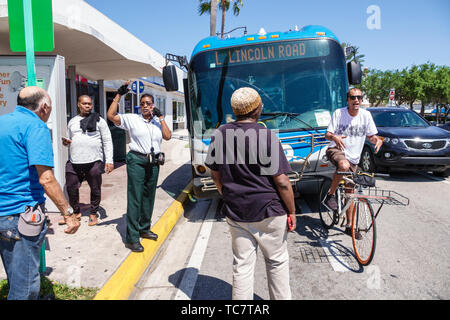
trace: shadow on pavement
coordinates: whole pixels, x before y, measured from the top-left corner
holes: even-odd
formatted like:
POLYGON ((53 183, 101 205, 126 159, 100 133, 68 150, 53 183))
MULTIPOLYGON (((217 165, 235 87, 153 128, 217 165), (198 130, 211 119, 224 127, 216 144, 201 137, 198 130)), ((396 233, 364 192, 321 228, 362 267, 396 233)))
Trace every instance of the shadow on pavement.
MULTIPOLYGON (((79 204, 82 216, 89 216, 90 214, 90 204, 82 203, 79 204)), ((106 211, 103 207, 99 206, 98 213, 100 219, 105 219, 109 216, 107 216, 106 211)))
POLYGON ((169 175, 157 188, 161 188, 170 196, 175 200, 181 192, 192 179, 192 174, 191 167, 190 163, 186 163, 178 168, 169 175))
POLYGON ((424 171, 413 171, 409 172, 405 171, 401 171, 397 172, 390 172, 388 177, 377 177, 377 179, 382 179, 386 181, 397 181, 420 182, 441 181, 445 181, 447 177, 442 177, 436 176, 430 173, 430 174, 424 171))
MULTIPOLYGON (((228 283, 218 278, 204 275, 198 275, 191 299, 194 300, 231 300, 232 296, 232 286, 228 283)), ((182 277, 186 273, 193 272, 198 273, 198 270, 193 268, 184 268, 169 276, 169 280, 176 288, 180 289, 179 287, 182 277)), ((255 294, 254 296, 254 300, 263 300, 261 297, 255 294)))
POLYGON ((360 273, 364 271, 360 265, 356 263, 356 258, 352 248, 341 244, 342 240, 338 239, 342 236, 342 230, 339 226, 335 226, 331 229, 327 230, 322 225, 317 213, 317 218, 306 215, 297 215, 297 227, 295 230, 299 235, 306 238, 311 241, 295 241, 295 244, 303 245, 307 248, 309 247, 317 249, 327 249, 328 253, 327 256, 331 256, 340 264, 349 270, 356 273, 360 273))
POLYGON ((116 224, 116 228, 117 232, 120 234, 123 243, 126 243, 126 227, 127 229, 126 220, 126 213, 124 213, 121 217, 113 220, 105 221, 100 222, 98 225, 99 226, 111 225, 116 224))

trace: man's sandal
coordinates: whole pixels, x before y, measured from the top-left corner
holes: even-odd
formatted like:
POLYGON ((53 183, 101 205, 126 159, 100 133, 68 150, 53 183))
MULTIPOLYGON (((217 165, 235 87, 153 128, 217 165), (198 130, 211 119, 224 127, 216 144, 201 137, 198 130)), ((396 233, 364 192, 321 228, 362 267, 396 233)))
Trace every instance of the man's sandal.
POLYGON ((90 215, 89 220, 88 226, 94 226, 98 224, 98 222, 97 215, 90 215))

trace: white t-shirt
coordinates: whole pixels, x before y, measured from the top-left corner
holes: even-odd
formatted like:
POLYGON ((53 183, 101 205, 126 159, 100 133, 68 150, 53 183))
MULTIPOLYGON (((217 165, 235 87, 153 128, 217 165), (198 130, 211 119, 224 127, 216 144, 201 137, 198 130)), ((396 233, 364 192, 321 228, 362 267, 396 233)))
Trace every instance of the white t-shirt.
POLYGON ((146 120, 141 114, 119 114, 121 121, 119 128, 129 131, 130 135, 130 141, 129 148, 133 151, 145 154, 150 154, 152 146, 155 153, 161 153, 162 132, 161 125, 159 121, 159 118, 155 117, 150 121, 146 120))
MULTIPOLYGON (((343 140, 345 147, 344 151, 346 159, 353 164, 359 164, 360 157, 366 137, 377 134, 378 132, 370 112, 360 108, 358 114, 354 117, 349 114, 347 107, 338 109, 334 112, 327 130, 329 132, 341 136, 347 136, 343 140)), ((329 147, 335 147, 336 145, 334 141, 331 141, 329 147)))
POLYGON ((69 146, 69 159, 71 163, 78 164, 92 163, 98 160, 104 161, 108 164, 113 164, 113 145, 110 131, 106 121, 102 118, 96 123, 97 129, 95 132, 83 132, 80 126, 80 121, 85 118, 78 115, 69 121, 67 129, 68 138, 72 140, 71 144, 69 146))

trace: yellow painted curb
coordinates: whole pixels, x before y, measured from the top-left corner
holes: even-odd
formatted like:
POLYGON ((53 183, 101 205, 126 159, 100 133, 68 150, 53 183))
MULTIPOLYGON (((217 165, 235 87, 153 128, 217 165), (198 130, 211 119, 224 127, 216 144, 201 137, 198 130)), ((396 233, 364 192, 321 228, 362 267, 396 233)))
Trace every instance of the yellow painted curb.
POLYGON ((145 250, 141 253, 137 253, 131 252, 125 260, 97 294, 93 300, 127 300, 134 289, 134 285, 137 283, 157 252, 160 247, 167 237, 184 211, 183 205, 192 189, 192 180, 177 198, 158 220, 152 229, 159 236, 157 241, 147 239, 143 239, 141 243, 145 250))

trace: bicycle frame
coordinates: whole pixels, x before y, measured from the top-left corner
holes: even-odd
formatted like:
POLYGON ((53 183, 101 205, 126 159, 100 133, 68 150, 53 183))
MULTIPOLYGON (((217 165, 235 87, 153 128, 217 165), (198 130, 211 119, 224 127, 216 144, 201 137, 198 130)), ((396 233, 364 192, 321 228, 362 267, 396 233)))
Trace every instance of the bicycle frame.
MULTIPOLYGON (((354 181, 344 176, 343 179, 355 185, 356 186, 352 189, 355 190, 357 186, 358 187, 358 191, 357 191, 360 196, 361 197, 354 197, 354 193, 349 193, 344 189, 346 189, 345 182, 341 182, 338 187, 339 192, 337 193, 338 213, 338 218, 336 222, 337 225, 339 221, 339 220, 344 214, 347 210, 352 204, 356 204, 359 200, 360 198, 364 197, 362 193, 362 186, 355 184, 354 181), (346 201, 345 202, 345 204, 342 208, 342 200, 346 201), (342 194, 343 195, 343 199, 341 199, 342 194)), ((341 227, 344 226, 345 220, 344 218, 341 224, 341 227)))
MULTIPOLYGON (((348 209, 354 206, 351 213, 351 221, 346 222, 352 225, 352 238, 353 246, 357 260, 362 265, 368 265, 372 260, 375 252, 376 244, 376 219, 380 212, 384 204, 391 205, 401 205, 405 206, 409 205, 409 199, 394 191, 380 189, 371 184, 367 187, 364 183, 360 184, 353 181, 354 173, 348 172, 337 172, 342 178, 336 191, 337 210, 330 209, 325 202, 326 196, 322 201, 319 207, 320 218, 323 226, 328 230, 334 225, 338 225, 341 218, 348 209), (371 204, 376 204, 380 205, 375 215, 375 212, 371 204), (353 192, 346 191, 349 189, 347 182, 352 184, 353 192), (322 206, 326 208, 322 211, 322 206)), ((344 226, 347 215, 345 215, 340 227, 344 226)), ((358 171, 357 175, 366 174, 358 171)), ((322 188, 320 194, 324 194, 322 188)))

